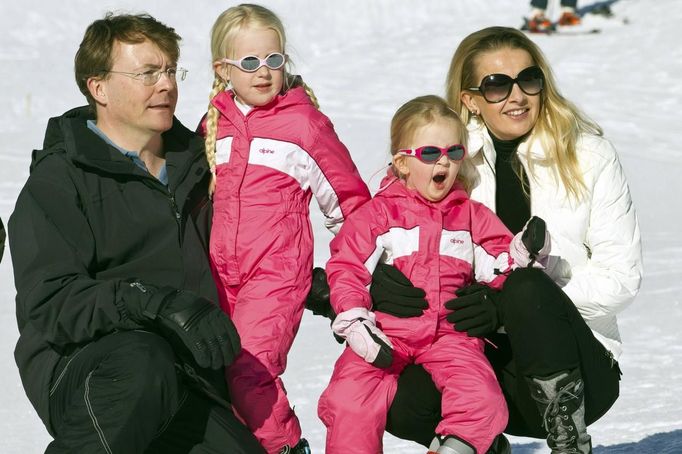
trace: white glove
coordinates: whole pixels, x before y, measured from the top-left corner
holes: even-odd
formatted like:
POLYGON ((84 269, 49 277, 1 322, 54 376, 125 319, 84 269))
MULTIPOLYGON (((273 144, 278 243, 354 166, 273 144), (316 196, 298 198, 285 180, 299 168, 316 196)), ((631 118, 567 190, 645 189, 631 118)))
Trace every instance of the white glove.
POLYGON ((350 348, 367 362, 379 368, 387 368, 392 364, 393 358, 393 351, 391 342, 381 330, 375 325, 376 315, 365 308, 358 307, 338 314, 332 325, 333 332, 338 336, 346 340, 350 348))
POLYGON ((514 261, 517 267, 527 267, 529 266, 542 269, 546 268, 551 248, 551 240, 549 232, 546 229, 545 222, 539 217, 533 216, 526 224, 521 232, 515 235, 510 245, 510 255, 514 261))

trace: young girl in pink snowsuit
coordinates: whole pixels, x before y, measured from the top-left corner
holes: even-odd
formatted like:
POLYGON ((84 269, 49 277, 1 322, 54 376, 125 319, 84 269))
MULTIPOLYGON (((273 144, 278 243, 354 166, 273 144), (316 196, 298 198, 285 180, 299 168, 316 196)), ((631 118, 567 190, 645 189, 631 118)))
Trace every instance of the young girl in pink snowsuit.
POLYGON ((269 453, 309 453, 297 418, 290 407, 280 376, 285 370, 287 356, 300 323, 310 285, 313 262, 313 241, 309 215, 310 198, 314 195, 326 219, 326 226, 335 233, 347 215, 369 199, 369 193, 346 148, 339 140, 329 119, 316 108, 315 99, 299 78, 289 75, 286 70, 285 36, 282 24, 271 10, 255 5, 240 5, 229 9, 219 16, 212 29, 212 54, 215 79, 207 115, 201 123, 200 132, 205 135, 207 159, 216 178, 212 187, 214 209, 210 248, 210 256, 221 298, 221 306, 231 317, 241 337, 242 352, 226 372, 233 406, 269 453))
POLYGON ((326 267, 331 293, 331 304, 338 315, 331 326, 336 335, 346 339, 348 346, 338 360, 329 384, 319 400, 318 414, 328 429, 326 453, 376 454, 381 452, 387 412, 395 393, 399 373, 410 363, 421 364, 430 373, 442 395, 442 418, 431 451, 440 453, 485 454, 496 435, 504 430, 509 414, 495 374, 483 353, 484 340, 456 331, 446 320, 445 302, 452 299, 455 291, 476 281, 499 289, 513 263, 509 253, 512 235, 494 213, 481 204, 470 200, 465 190, 467 162, 465 156, 466 129, 456 113, 438 96, 424 96, 408 102, 397 111, 391 123, 391 149, 395 177, 388 179, 375 197, 352 215, 331 243, 332 256, 326 267), (400 318, 371 310, 372 303, 368 290, 373 270, 379 262, 391 264, 407 276, 415 285, 424 289, 429 306, 419 318, 400 318))

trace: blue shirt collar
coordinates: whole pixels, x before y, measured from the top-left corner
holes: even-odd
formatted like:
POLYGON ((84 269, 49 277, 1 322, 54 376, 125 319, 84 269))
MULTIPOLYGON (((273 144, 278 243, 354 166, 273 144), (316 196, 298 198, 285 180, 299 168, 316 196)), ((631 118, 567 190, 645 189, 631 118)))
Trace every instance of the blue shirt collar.
MULTIPOLYGON (((116 144, 100 129, 96 125, 95 121, 91 120, 87 120, 87 127, 108 144, 115 148, 125 156, 129 158, 139 167, 151 175, 144 162, 139 157, 138 153, 124 149, 116 144)), ((168 177, 166 165, 164 162, 157 178, 161 183, 167 186, 168 184, 168 177)))

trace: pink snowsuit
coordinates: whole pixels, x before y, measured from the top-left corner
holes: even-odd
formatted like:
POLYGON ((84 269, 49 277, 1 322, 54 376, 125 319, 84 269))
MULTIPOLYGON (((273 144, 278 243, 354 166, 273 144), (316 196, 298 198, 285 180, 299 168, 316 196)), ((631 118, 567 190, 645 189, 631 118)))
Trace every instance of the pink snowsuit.
POLYGON ((455 297, 454 291, 476 280, 499 289, 505 277, 497 272, 506 272, 513 263, 508 253, 512 235, 494 213, 481 204, 469 199, 465 191, 457 184, 443 200, 436 202, 427 201, 416 191, 407 189, 400 179, 391 184, 351 216, 331 244, 332 255, 326 267, 331 290, 332 306, 338 314, 356 307, 372 308, 368 290, 372 273, 378 262, 393 264, 417 286, 425 290, 429 306, 419 318, 400 318, 376 312, 377 325, 391 341, 394 349, 392 366, 381 370, 368 363, 347 347, 336 363, 330 383, 319 400, 318 414, 328 429, 326 454, 346 453, 350 449, 357 454, 376 454, 381 452, 387 413, 395 394, 398 376, 405 366, 411 363, 420 364, 429 372, 442 395, 442 419, 436 430, 437 434, 455 436, 471 445, 481 454, 486 452, 493 440, 506 426, 508 413, 504 398, 492 368, 483 353, 484 341, 456 331, 446 319, 445 302, 455 297))
MULTIPOLYGON (((280 377, 286 367, 286 359, 301 320, 305 299, 310 287, 313 262, 313 239, 309 216, 309 204, 313 193, 326 219, 325 225, 335 233, 347 215, 371 198, 345 146, 340 142, 329 119, 314 106, 302 88, 293 88, 264 106, 254 107, 245 115, 237 108, 232 91, 220 93, 211 102, 220 111, 217 139, 217 187, 213 197, 214 211, 210 242, 210 258, 219 290, 221 307, 230 315, 241 337, 242 352, 226 372, 233 407, 269 453, 277 453, 285 445, 295 445, 301 437, 300 425, 287 399, 280 377)), ((199 130, 204 135, 206 126, 204 118, 199 130)))

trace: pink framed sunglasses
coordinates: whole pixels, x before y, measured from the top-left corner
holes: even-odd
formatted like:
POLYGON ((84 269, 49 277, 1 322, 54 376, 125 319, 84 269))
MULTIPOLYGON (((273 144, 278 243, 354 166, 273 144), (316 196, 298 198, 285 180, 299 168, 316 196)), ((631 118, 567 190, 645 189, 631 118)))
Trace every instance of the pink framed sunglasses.
POLYGON ((398 154, 402 155, 415 157, 425 163, 436 163, 444 154, 449 160, 458 161, 463 159, 466 154, 466 147, 461 144, 455 144, 443 148, 430 145, 419 147, 415 149, 404 149, 398 150, 398 154))

